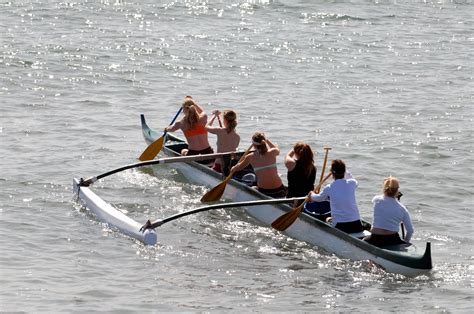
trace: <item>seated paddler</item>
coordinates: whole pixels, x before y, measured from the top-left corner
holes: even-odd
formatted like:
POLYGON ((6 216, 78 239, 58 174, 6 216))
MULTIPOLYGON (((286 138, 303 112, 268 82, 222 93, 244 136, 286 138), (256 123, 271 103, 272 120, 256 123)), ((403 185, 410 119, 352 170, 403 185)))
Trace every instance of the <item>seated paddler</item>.
POLYGON ((348 233, 356 233, 363 232, 364 229, 360 220, 360 215, 356 200, 356 190, 358 183, 349 172, 346 172, 346 164, 341 160, 337 159, 332 161, 330 171, 334 181, 323 188, 319 194, 317 194, 312 191, 308 194, 307 202, 315 202, 330 201, 331 215, 326 221, 336 228, 348 233))
MULTIPOLYGON (((237 113, 233 110, 225 110, 223 113, 223 125, 219 126, 211 126, 217 116, 220 124, 220 111, 216 110, 213 113, 212 117, 206 126, 206 130, 210 133, 217 135, 217 153, 230 152, 237 151, 240 141, 240 135, 236 132, 237 120, 237 113)), ((226 157, 216 159, 213 168, 215 171, 224 173, 226 176, 229 174, 231 161, 230 156, 224 156, 226 157)))
MULTIPOLYGON (((188 143, 188 148, 181 151, 181 155, 190 155, 209 154, 213 153, 213 149, 210 146, 208 139, 208 132, 206 129, 207 115, 201 106, 194 101, 191 96, 186 96, 182 104, 184 116, 174 124, 172 126, 168 126, 165 130, 168 132, 173 132, 179 130, 181 130, 184 134, 188 143)), ((199 163, 206 164, 213 164, 214 159, 210 160, 198 161, 199 163)))
POLYGON ((262 133, 256 132, 252 137, 252 144, 256 151, 251 152, 241 159, 231 170, 233 172, 241 171, 250 164, 253 168, 257 179, 257 190, 264 194, 274 198, 284 198, 286 195, 286 188, 283 184, 277 170, 276 159, 280 152, 280 148, 270 140, 262 133))
POLYGON ((375 196, 372 201, 373 205, 373 222, 370 236, 363 239, 376 246, 381 247, 409 243, 414 231, 409 213, 405 206, 399 201, 401 194, 399 191, 399 180, 394 177, 388 177, 384 179, 382 190, 383 194, 375 196), (406 227, 406 234, 403 240, 400 237, 398 232, 401 223, 403 223, 402 227, 406 227))

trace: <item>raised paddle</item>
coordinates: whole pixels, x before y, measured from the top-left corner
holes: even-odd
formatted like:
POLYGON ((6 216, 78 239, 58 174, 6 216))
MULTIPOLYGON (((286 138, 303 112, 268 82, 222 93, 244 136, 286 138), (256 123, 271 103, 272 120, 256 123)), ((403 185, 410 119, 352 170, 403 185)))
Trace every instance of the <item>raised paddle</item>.
POLYGON ((230 203, 225 203, 215 204, 203 207, 198 208, 188 211, 177 214, 164 219, 159 219, 153 222, 149 220, 140 228, 140 231, 143 232, 147 229, 153 229, 162 225, 166 223, 182 217, 196 213, 210 210, 214 209, 225 208, 229 208, 247 206, 255 206, 260 205, 271 204, 286 203, 298 200, 303 200, 305 197, 300 197, 298 198, 292 198, 274 199, 251 201, 238 202, 230 203))
MULTIPOLYGON (((200 201, 204 203, 209 202, 211 202, 219 200, 222 196, 225 190, 227 184, 232 178, 234 173, 230 172, 228 176, 220 183, 210 190, 204 195, 202 197, 200 201)), ((249 146, 249 147, 241 157, 239 160, 239 162, 249 153, 251 148, 252 148, 253 144, 249 146)))
MULTIPOLYGON (((165 134, 166 136, 167 131, 164 131, 163 135, 148 146, 143 152, 140 156, 139 159, 141 161, 146 161, 154 159, 161 150, 163 146, 164 140, 165 134)), ((175 121, 181 112, 182 111, 182 107, 180 107, 180 108, 173 119, 169 125, 173 125, 175 121)))
POLYGON ((229 155, 241 153, 242 152, 226 152, 224 153, 205 154, 199 155, 185 156, 164 158, 131 164, 117 168, 113 170, 106 172, 94 177, 89 178, 85 180, 81 179, 80 186, 88 186, 98 180, 111 175, 128 169, 152 165, 170 163, 195 161, 212 159, 213 158, 229 155))
MULTIPOLYGON (((333 149, 329 147, 324 147, 325 153, 325 157, 324 161, 320 178, 320 180, 319 182, 321 183, 324 177, 324 174, 327 163, 328 155, 329 150, 333 149)), ((319 189, 314 192, 318 193, 320 193, 319 192, 320 187, 319 189)))
MULTIPOLYGON (((272 222, 271 226, 275 229, 279 231, 283 231, 287 229, 299 216, 304 208, 305 202, 302 203, 302 204, 297 207, 294 208, 290 211, 282 215, 272 222)), ((328 174, 318 185, 315 189, 315 190, 319 190, 322 185, 331 175, 332 174, 328 174)))

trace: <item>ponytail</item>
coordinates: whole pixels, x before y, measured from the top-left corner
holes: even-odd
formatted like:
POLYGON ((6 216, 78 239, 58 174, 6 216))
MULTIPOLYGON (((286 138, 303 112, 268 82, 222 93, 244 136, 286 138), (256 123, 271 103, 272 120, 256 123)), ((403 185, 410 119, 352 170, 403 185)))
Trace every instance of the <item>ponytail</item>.
POLYGON ((192 129, 199 120, 199 115, 196 109, 194 101, 190 98, 186 97, 184 102, 182 106, 184 110, 185 115, 184 120, 187 125, 188 128, 192 129))

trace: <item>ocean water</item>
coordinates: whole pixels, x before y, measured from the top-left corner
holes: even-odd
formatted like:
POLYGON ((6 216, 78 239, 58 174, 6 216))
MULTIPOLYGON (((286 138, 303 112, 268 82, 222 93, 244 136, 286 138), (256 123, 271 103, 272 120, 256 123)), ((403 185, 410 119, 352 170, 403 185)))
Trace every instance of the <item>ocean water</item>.
MULTIPOLYGON (((0 2, 0 220, 0 312, 249 312, 380 312, 471 312, 473 297, 473 96, 474 6, 472 1, 228 1, 14 0, 0 2), (415 227, 414 244, 431 241, 434 269, 429 275, 412 278, 387 273, 367 262, 341 259, 307 243, 298 242, 252 220, 240 209, 208 212, 187 217, 157 229, 158 245, 149 248, 105 226, 79 206, 72 194, 72 178, 87 177, 134 162, 146 147, 141 135, 139 114, 144 112, 151 127, 162 129, 171 121, 184 95, 191 95, 207 110, 231 108, 237 111, 244 150, 255 131, 262 131, 281 147, 278 170, 286 181, 283 156, 297 140, 308 142, 317 153, 316 164, 321 168, 324 146, 331 146, 330 158, 343 159, 359 182, 358 201, 362 216, 371 220, 371 198, 378 193, 384 176, 397 176, 415 227)), ((198 206, 206 187, 189 183, 171 167, 164 166, 153 173, 144 169, 123 172, 95 183, 96 193, 138 221, 164 217, 198 206)))

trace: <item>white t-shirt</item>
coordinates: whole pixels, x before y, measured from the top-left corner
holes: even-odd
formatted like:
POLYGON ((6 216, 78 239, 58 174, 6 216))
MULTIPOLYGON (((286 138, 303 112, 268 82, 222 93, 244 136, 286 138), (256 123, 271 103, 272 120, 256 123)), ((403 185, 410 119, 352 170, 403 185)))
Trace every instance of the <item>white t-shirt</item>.
POLYGON ((310 198, 314 201, 318 202, 330 200, 332 223, 334 226, 340 222, 350 222, 360 220, 360 216, 356 201, 355 192, 358 182, 349 175, 350 178, 338 179, 324 187, 322 191, 318 194, 312 193, 310 198))
POLYGON ((400 223, 403 222, 406 228, 407 232, 404 240, 409 243, 414 231, 408 210, 406 209, 404 205, 394 198, 383 195, 378 195, 373 198, 372 203, 374 204, 373 211, 373 227, 387 230, 395 232, 399 232, 400 223))

